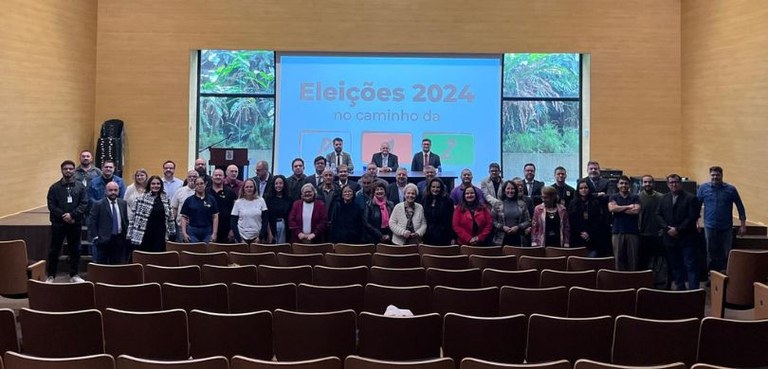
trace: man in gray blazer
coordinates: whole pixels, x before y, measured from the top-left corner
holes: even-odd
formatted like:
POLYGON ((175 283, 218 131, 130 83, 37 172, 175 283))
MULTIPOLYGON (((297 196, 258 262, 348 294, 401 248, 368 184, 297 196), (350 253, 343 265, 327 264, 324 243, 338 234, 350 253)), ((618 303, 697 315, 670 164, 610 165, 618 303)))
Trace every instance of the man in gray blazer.
POLYGON ((119 188, 115 182, 110 182, 106 184, 105 192, 106 197, 99 200, 93 203, 88 220, 87 226, 89 238, 94 245, 92 249, 94 251, 93 262, 101 264, 118 264, 122 263, 126 260, 125 239, 128 226, 128 218, 126 202, 122 199, 118 198, 119 188))
POLYGON ((351 156, 349 153, 343 151, 343 139, 339 137, 333 138, 334 151, 326 155, 327 164, 331 167, 336 169, 342 165, 346 165, 348 169, 348 173, 352 174, 354 171, 354 167, 351 156))

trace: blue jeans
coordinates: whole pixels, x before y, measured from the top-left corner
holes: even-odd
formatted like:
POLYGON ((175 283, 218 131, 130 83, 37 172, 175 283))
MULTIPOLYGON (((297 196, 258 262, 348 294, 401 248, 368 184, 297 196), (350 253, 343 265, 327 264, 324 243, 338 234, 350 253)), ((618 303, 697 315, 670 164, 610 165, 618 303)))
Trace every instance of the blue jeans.
POLYGON ((694 245, 667 244, 667 255, 669 267, 677 290, 690 290, 699 288, 699 279, 697 257, 697 249, 694 245))
POLYGON ((284 220, 281 220, 276 222, 276 233, 277 234, 273 235, 274 241, 277 244, 286 242, 286 224, 284 220))
POLYGON ((190 242, 194 243, 199 242, 203 242, 207 243, 211 240, 212 230, 212 226, 202 227, 195 227, 188 225, 187 228, 187 234, 190 238, 190 242))
POLYGON ((724 271, 727 265, 728 254, 732 248, 733 236, 733 231, 732 227, 725 229, 721 229, 705 228, 705 236, 706 240, 708 265, 709 270, 724 271))

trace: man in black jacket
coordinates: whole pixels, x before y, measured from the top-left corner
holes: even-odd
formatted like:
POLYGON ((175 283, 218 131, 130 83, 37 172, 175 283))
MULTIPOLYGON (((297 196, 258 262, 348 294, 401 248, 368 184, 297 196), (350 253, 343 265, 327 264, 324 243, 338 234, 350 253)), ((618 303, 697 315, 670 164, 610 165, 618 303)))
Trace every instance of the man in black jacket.
POLYGON ((699 288, 699 278, 697 270, 696 229, 696 222, 699 216, 700 207, 697 198, 693 195, 682 190, 681 185, 681 177, 676 174, 672 174, 667 177, 667 182, 670 192, 664 195, 661 199, 656 213, 656 217, 662 232, 662 239, 667 251, 668 261, 677 290, 695 289, 699 288), (686 280, 688 284, 686 289, 686 280))
POLYGON ((47 203, 50 214, 51 228, 51 241, 47 261, 47 276, 46 283, 52 283, 57 273, 58 260, 64 240, 66 237, 69 251, 70 282, 85 282, 79 275, 80 250, 81 246, 81 225, 88 207, 88 199, 86 193, 86 189, 81 182, 75 181, 74 175, 75 171, 75 163, 68 159, 60 165, 62 179, 52 184, 49 189, 47 196, 47 203))

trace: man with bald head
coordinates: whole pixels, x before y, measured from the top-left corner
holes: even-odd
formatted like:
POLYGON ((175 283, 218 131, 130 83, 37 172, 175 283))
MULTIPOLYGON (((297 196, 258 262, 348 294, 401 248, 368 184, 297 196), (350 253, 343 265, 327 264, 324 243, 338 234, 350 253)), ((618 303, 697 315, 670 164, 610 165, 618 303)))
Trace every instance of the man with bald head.
POLYGON ((371 161, 379 167, 382 172, 392 172, 397 170, 399 166, 398 159, 397 155, 390 153, 390 144, 387 140, 381 143, 380 152, 373 154, 371 161))
POLYGON ((92 205, 87 224, 88 232, 88 236, 92 243, 93 259, 94 263, 115 265, 125 262, 125 241, 128 224, 127 204, 124 200, 119 198, 119 186, 114 182, 110 182, 105 185, 105 193, 106 197, 97 201, 92 205))
POLYGON ((207 171, 207 167, 205 159, 201 158, 199 158, 195 160, 194 165, 194 170, 197 171, 199 177, 204 178, 206 185, 206 186, 210 186, 211 181, 211 177, 208 175, 207 171))
POLYGON ((239 168, 235 165, 229 165, 226 169, 225 177, 223 181, 223 185, 229 188, 234 193, 236 197, 239 197, 242 186, 244 181, 238 179, 239 172, 239 168))
POLYGON ((269 171, 269 165, 265 160, 261 160, 256 163, 255 167, 256 175, 252 178, 256 184, 256 188, 257 192, 260 196, 264 196, 266 189, 269 188, 273 180, 273 175, 269 171))

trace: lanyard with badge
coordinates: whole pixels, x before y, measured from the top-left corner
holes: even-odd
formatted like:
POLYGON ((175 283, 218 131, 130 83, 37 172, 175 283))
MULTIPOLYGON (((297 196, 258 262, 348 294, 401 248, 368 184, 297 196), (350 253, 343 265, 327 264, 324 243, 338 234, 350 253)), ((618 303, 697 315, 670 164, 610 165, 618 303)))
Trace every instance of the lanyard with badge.
POLYGON ((66 188, 68 193, 67 199, 67 203, 69 204, 73 203, 73 198, 71 194, 71 186, 67 186, 66 188))

